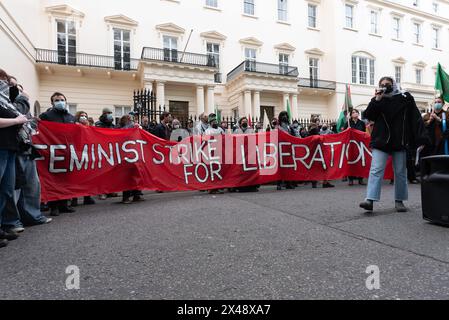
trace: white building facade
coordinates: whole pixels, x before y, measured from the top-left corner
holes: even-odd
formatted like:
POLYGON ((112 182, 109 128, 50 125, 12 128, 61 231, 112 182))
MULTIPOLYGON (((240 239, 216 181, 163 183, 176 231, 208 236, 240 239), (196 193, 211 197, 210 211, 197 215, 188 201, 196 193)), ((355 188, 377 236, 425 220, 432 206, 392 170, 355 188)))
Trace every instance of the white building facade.
POLYGON ((145 88, 155 91, 158 104, 180 117, 214 112, 217 108, 226 116, 275 116, 290 104, 294 118, 318 115, 324 118, 337 118, 343 104, 346 84, 351 84, 353 105, 360 110, 366 108, 382 75, 392 76, 414 95, 419 106, 424 109, 433 100, 436 65, 449 66, 449 12, 449 0, 404 0, 400 1, 372 0, 132 0, 125 1, 111 0, 86 1, 82 0, 1 0, 0 5, 0 67, 19 78, 36 103, 36 112, 44 112, 48 106, 51 94, 55 91, 63 92, 68 98, 72 112, 83 110, 96 119, 104 107, 113 108, 117 117, 133 109, 133 90, 145 88))

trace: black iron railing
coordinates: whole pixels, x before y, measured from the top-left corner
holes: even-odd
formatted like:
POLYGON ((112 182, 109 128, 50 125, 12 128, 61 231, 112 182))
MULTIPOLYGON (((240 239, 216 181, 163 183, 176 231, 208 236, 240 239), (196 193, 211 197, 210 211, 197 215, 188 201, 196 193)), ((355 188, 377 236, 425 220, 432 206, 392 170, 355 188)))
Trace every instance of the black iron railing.
POLYGON ((218 67, 215 60, 213 56, 211 55, 192 53, 175 50, 145 47, 142 52, 142 60, 162 61, 183 64, 215 68, 219 68, 218 67))
POLYGON ((268 74, 280 76, 297 77, 299 76, 298 68, 292 66, 277 64, 270 64, 258 62, 256 61, 246 60, 238 66, 227 75, 227 81, 230 81, 237 77, 240 73, 247 72, 251 72, 263 74, 268 74))
POLYGON ((36 49, 36 63, 46 63, 66 65, 79 66, 113 69, 127 71, 133 71, 138 70, 139 60, 135 59, 117 59, 112 56, 108 56, 89 54, 74 52, 63 52, 56 50, 36 49))
POLYGON ((300 87, 309 88, 323 89, 332 90, 336 90, 336 82, 334 81, 329 81, 316 79, 310 78, 299 78, 299 82, 298 86, 300 87))

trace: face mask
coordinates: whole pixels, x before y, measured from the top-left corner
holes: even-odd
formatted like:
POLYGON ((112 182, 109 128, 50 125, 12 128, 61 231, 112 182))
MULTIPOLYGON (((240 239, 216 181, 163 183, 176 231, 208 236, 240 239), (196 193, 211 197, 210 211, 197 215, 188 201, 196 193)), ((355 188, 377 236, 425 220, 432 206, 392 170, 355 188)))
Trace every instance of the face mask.
POLYGON ((434 108, 437 112, 438 111, 442 110, 443 106, 444 105, 440 103, 436 103, 434 106, 434 108))
POLYGON ((80 121, 86 121, 89 119, 86 117, 82 116, 81 118, 80 116, 80 121))
POLYGON ((247 127, 248 129, 248 124, 247 123, 243 123, 242 126, 242 128, 246 129, 247 127))
POLYGON ((385 92, 387 94, 389 94, 393 92, 393 88, 392 85, 386 85, 382 87, 386 89, 385 92))
POLYGON ((66 110, 66 102, 64 101, 58 101, 54 103, 55 110, 56 109, 60 111, 66 110))
POLYGON ((180 125, 174 125, 174 129, 180 129, 180 125))
POLYGON ((218 124, 214 124, 213 123, 212 128, 217 129, 218 129, 218 124))
POLYGON ((112 122, 113 121, 113 117, 112 114, 107 114, 106 119, 108 122, 112 122))
POLYGON ((17 97, 18 97, 20 93, 18 87, 16 86, 12 86, 14 87, 10 87, 9 91, 10 101, 13 102, 14 102, 17 97))

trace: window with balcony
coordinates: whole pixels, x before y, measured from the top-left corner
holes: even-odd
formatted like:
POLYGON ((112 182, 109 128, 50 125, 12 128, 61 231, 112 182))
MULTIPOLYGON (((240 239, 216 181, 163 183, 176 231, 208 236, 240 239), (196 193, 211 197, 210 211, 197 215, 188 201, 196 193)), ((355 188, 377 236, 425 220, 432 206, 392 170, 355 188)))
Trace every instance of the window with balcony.
POLYGON ((317 28, 317 6, 312 4, 308 4, 308 26, 311 28, 317 28))
POLYGON ((345 24, 346 28, 354 29, 354 6, 350 4, 346 4, 345 7, 345 24))
POLYGON ((245 48, 245 70, 248 71, 256 71, 256 57, 257 59, 256 53, 256 49, 249 48, 245 48))
POLYGON ((73 21, 57 20, 57 39, 58 61, 59 64, 65 64, 76 65, 76 29, 75 22, 73 21))
POLYGON ((375 60, 370 57, 362 55, 352 55, 352 83, 357 84, 374 85, 375 79, 375 60))
POLYGON ((254 1, 256 0, 244 0, 244 14, 251 15, 255 15, 255 5, 254 1))
POLYGON ((317 58, 309 58, 309 72, 310 82, 313 87, 317 87, 318 86, 319 74, 319 59, 317 58))
POLYGON ((164 57, 164 61, 178 62, 178 46, 177 42, 178 40, 176 37, 168 36, 163 36, 164 57))
POLYGON ((278 0, 278 20, 281 21, 287 21, 288 17, 287 12, 287 0, 278 0))
POLYGON ((207 43, 207 49, 208 61, 208 65, 219 68, 220 66, 220 45, 215 43, 207 43))
POLYGON ((130 37, 130 31, 121 29, 114 29, 114 64, 116 70, 130 70, 131 66, 130 37))
POLYGON ((279 64, 280 74, 288 74, 289 70, 289 55, 287 54, 282 53, 280 54, 279 55, 279 64))

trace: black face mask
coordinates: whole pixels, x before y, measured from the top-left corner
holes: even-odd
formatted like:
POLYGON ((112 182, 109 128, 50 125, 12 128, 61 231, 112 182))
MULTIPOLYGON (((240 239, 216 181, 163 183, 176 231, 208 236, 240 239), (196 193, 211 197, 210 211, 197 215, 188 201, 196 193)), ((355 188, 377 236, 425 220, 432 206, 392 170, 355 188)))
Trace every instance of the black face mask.
POLYGON ((242 128, 246 129, 247 127, 248 129, 248 124, 247 123, 243 123, 242 126, 242 128))
POLYGON ((393 87, 390 85, 386 85, 382 87, 386 89, 385 93, 388 94, 392 93, 393 91, 393 87))
POLYGON ((283 117, 282 119, 281 117, 281 122, 284 123, 288 123, 289 121, 288 117, 283 117))
POLYGON ((10 99, 11 102, 14 102, 17 97, 19 96, 20 92, 17 86, 12 86, 14 87, 10 87, 9 91, 10 99))
POLYGON ((218 129, 218 124, 213 124, 212 127, 214 129, 218 129))

